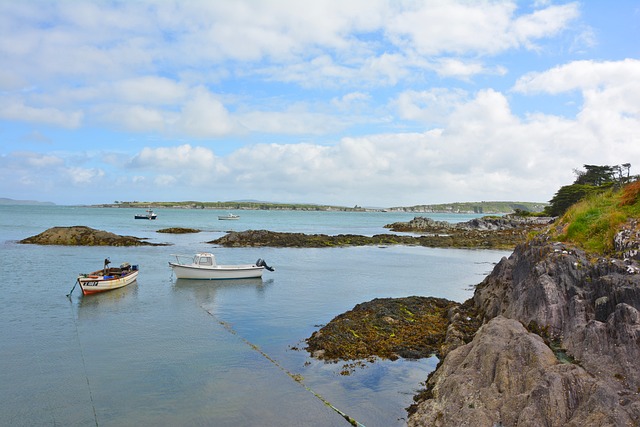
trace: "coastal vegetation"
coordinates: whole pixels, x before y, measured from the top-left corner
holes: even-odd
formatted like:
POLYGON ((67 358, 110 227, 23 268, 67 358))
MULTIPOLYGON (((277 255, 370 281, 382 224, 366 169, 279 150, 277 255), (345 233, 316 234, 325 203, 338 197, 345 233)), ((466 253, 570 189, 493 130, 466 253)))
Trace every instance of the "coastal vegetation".
POLYGON ((560 216, 566 212, 569 208, 587 196, 604 192, 611 189, 619 189, 626 184, 632 182, 637 181, 639 177, 630 175, 631 163, 627 163, 614 166, 584 165, 584 170, 574 170, 576 178, 572 184, 563 186, 558 190, 545 208, 544 213, 549 216, 560 216))
POLYGON ((611 255, 614 249, 614 239, 616 235, 624 227, 637 229, 637 220, 640 216, 640 181, 636 181, 618 190, 611 188, 604 191, 592 192, 570 207, 558 221, 554 229, 553 237, 559 240, 573 243, 589 252, 606 255, 611 255))

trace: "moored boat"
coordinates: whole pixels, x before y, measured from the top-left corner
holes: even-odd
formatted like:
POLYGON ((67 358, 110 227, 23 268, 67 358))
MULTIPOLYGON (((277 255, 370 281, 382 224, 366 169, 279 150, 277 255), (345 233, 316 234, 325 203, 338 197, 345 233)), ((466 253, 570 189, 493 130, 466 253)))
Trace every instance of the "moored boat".
POLYGON ((268 266, 264 260, 258 259, 255 264, 225 265, 217 264, 215 255, 208 253, 197 253, 188 261, 182 261, 190 255, 176 255, 176 262, 169 262, 170 266, 178 279, 201 279, 205 280, 228 279, 236 279, 261 278, 264 270, 274 271, 274 268, 268 266))
POLYGON ((218 216, 218 219, 221 220, 236 220, 240 218, 240 216, 230 212, 226 215, 222 215, 218 216))
POLYGON ((109 259, 105 259, 103 269, 86 274, 80 274, 77 279, 77 284, 80 284, 83 294, 86 295, 103 292, 127 286, 136 280, 139 272, 137 265, 131 265, 128 263, 121 264, 120 267, 109 267, 110 262, 109 259))
POLYGON ((157 214, 152 211, 154 210, 150 209, 147 209, 145 214, 138 214, 133 217, 136 219, 143 219, 154 220, 157 218, 157 214))

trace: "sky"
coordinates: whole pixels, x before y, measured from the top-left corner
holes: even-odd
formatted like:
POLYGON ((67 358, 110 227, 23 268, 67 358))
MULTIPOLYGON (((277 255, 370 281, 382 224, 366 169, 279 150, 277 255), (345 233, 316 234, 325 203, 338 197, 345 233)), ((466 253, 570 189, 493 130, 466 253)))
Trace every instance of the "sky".
POLYGON ((640 1, 347 0, 222 0, 28 1, 0 0, 0 197, 53 202, 62 205, 95 204, 119 201, 215 201, 254 200, 288 203, 313 203, 343 206, 388 207, 472 201, 549 201, 561 186, 571 184, 584 164, 605 165, 631 164, 631 174, 640 174, 640 1))

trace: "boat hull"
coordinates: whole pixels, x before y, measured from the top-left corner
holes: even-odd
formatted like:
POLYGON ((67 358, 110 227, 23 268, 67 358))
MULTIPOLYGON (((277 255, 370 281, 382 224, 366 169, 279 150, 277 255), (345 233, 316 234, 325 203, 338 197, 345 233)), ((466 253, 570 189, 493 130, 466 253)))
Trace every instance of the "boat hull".
POLYGON ((93 275, 95 274, 79 276, 78 281, 84 295, 99 293, 124 287, 134 282, 137 278, 139 270, 135 270, 122 277, 117 278, 112 276, 93 275))
POLYGON ((230 279, 236 279, 261 278, 265 268, 254 265, 217 265, 212 267, 192 266, 168 262, 178 279, 194 279, 207 280, 230 279))

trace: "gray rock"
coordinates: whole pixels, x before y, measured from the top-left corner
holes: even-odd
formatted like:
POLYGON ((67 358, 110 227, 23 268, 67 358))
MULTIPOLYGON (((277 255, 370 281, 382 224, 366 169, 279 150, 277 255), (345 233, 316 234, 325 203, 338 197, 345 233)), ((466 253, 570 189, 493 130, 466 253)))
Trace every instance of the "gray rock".
MULTIPOLYGON (((611 403, 617 399, 615 393, 602 389, 594 378, 578 365, 560 363, 552 351, 538 335, 528 332, 518 321, 499 316, 491 320, 480 329, 472 343, 460 347, 449 354, 444 364, 430 380, 433 398, 424 402, 408 422, 409 427, 420 426, 568 426, 579 408, 598 406, 591 402, 605 398, 611 403)), ((624 413, 609 412, 605 414, 595 413, 585 418, 589 425, 617 425, 628 420, 624 413)))
POLYGON ((593 261, 581 250, 540 238, 518 246, 510 258, 503 258, 490 275, 477 287, 473 300, 485 323, 470 343, 451 351, 428 381, 426 399, 419 403, 409 419, 410 426, 633 426, 640 425, 640 290, 640 275, 628 269, 634 265, 628 261, 607 259, 593 261))

